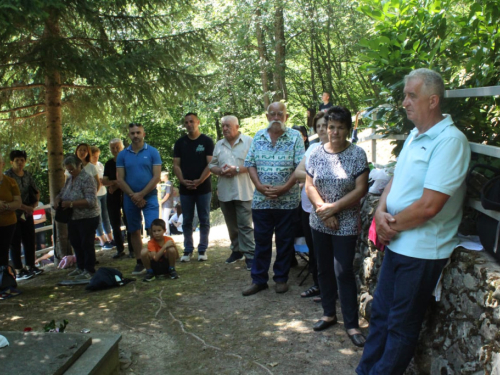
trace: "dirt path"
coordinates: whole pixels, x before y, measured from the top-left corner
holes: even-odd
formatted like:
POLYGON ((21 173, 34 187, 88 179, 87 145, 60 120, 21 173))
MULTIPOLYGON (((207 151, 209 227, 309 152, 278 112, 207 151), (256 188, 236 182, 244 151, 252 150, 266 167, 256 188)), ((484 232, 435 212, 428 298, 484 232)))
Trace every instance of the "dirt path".
MULTIPOLYGON (((78 332, 83 328, 88 328, 93 332, 118 332, 123 336, 120 346, 123 358, 122 374, 346 374, 353 374, 362 352, 350 343, 341 323, 321 333, 314 332, 311 327, 322 314, 321 307, 308 299, 301 299, 298 294, 310 285, 311 277, 301 288, 297 276, 303 264, 291 270, 289 283, 291 288, 285 295, 279 295, 274 292, 274 282, 270 282, 270 289, 249 297, 241 297, 241 291, 250 284, 250 273, 244 268, 244 262, 228 265, 223 262, 229 254, 226 226, 212 227, 208 262, 192 261, 177 267, 181 279, 175 280, 168 279, 145 283, 140 279, 121 288, 89 293, 81 287, 56 287, 56 283, 66 275, 67 271, 54 270, 19 285, 23 295, 0 302, 0 330, 22 330, 27 326, 39 331, 52 319, 58 321, 69 320, 67 332, 78 332)), ((98 253, 99 265, 117 267, 129 278, 134 263, 131 259, 111 260, 114 251, 98 253)), ((341 319, 340 308, 337 313, 341 319)))

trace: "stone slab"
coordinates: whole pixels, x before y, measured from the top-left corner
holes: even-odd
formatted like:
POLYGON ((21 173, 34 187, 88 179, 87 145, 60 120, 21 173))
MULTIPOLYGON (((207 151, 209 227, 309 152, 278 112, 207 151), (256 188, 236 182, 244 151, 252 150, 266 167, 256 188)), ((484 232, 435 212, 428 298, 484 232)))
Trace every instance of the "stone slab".
POLYGON ((57 375, 62 374, 91 346, 92 340, 88 335, 65 333, 49 333, 0 331, 0 335, 5 336, 9 342, 10 346, 0 349, 1 374, 32 375, 45 375, 52 374, 57 375))
POLYGON ((119 373, 119 353, 118 344, 122 337, 120 334, 100 333, 91 333, 92 339, 92 344, 70 368, 65 373, 65 375, 114 375, 119 373))

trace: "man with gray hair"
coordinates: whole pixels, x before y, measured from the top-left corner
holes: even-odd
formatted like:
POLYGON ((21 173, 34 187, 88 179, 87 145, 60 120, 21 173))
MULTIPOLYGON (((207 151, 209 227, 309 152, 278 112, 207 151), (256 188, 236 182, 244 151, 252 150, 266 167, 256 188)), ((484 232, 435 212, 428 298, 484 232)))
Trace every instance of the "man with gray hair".
MULTIPOLYGON (((117 248, 117 253, 112 257, 115 259, 119 258, 124 255, 124 243, 121 231, 123 194, 117 183, 116 166, 116 160, 119 153, 123 150, 124 146, 122 140, 118 138, 114 138, 109 143, 110 150, 114 158, 109 159, 105 164, 103 178, 103 185, 107 187, 108 191, 107 205, 108 213, 113 233, 114 240, 117 248)), ((133 257, 134 251, 133 253, 132 244, 129 232, 127 230, 127 237, 129 250, 129 254, 133 257)), ((124 214, 124 221, 126 225, 126 218, 124 214)))
POLYGON ((285 105, 280 102, 273 102, 267 109, 268 128, 257 131, 252 142, 244 164, 248 169, 250 177, 255 186, 252 205, 252 213, 254 225, 255 250, 254 259, 251 271, 252 285, 242 292, 243 296, 249 296, 268 288, 269 270, 272 254, 272 238, 275 233, 276 249, 276 259, 273 267, 274 273, 275 289, 277 293, 285 293, 288 289, 287 281, 294 250, 294 236, 293 229, 294 217, 297 213, 296 209, 300 203, 299 187, 296 183, 294 172, 304 154, 304 143, 301 135, 298 131, 285 127, 288 116, 285 105))
POLYGON ((442 114, 440 107, 444 94, 444 84, 440 75, 428 69, 416 69, 405 77, 403 105, 406 109, 407 117, 416 126, 410 133, 399 156, 393 178, 386 187, 375 214, 376 228, 379 239, 386 247, 385 255, 371 309, 370 330, 361 360, 355 372, 361 375, 388 375, 403 374, 413 356, 424 316, 441 273, 458 241, 456 236, 462 215, 462 205, 466 190, 465 179, 470 159, 470 149, 466 137, 454 125, 451 116, 442 114))
POLYGON ((222 130, 224 138, 216 143, 212 159, 209 165, 210 171, 219 177, 217 187, 218 197, 228 230, 231 243, 232 253, 225 262, 229 264, 245 258, 247 269, 251 271, 255 248, 254 235, 252 224, 252 212, 251 208, 254 186, 248 174, 248 170, 243 164, 253 139, 239 132, 239 126, 238 119, 234 116, 226 116, 221 119, 222 130))

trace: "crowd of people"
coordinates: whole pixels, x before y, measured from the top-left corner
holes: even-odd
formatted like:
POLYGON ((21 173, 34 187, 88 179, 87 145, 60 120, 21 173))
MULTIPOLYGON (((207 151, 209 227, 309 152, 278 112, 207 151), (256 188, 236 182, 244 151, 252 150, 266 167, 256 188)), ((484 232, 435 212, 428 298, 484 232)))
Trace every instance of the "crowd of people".
MULTIPOLYGON (((231 243, 228 264, 244 260, 252 283, 241 292, 244 297, 254 295, 268 288, 274 235, 276 248, 273 275, 276 293, 288 292, 288 276, 294 257, 294 238, 303 232, 309 252, 313 285, 301 293, 302 298, 314 297, 323 306, 323 314, 313 326, 314 331, 322 331, 337 323, 336 306, 339 301, 346 333, 353 344, 364 349, 357 374, 403 374, 413 355, 421 325, 434 287, 455 245, 465 191, 464 182, 470 159, 470 151, 466 137, 454 126, 451 116, 442 114, 440 107, 445 91, 440 74, 427 69, 417 69, 406 76, 403 103, 409 120, 415 125, 402 150, 392 179, 382 195, 374 217, 379 241, 387 247, 372 307, 369 335, 366 339, 359 327, 357 289, 353 265, 356 243, 361 231, 360 202, 368 190, 368 164, 365 151, 348 140, 352 129, 352 114, 347 108, 329 103, 329 95, 324 92, 322 106, 309 123, 318 136, 318 141, 309 143, 302 129, 295 130, 287 126, 288 115, 286 105, 276 101, 267 108, 268 126, 251 137, 240 133, 238 118, 228 115, 221 119, 223 137, 216 144, 199 130, 200 120, 195 112, 184 116, 185 135, 176 141, 173 152, 173 170, 180 184, 178 190, 170 183, 167 171, 161 172, 162 163, 159 151, 145 142, 145 128, 139 123, 129 123, 130 145, 125 149, 120 139, 112 139, 109 145, 113 157, 103 165, 98 162, 100 150, 81 143, 63 162, 67 177, 65 185, 53 203, 62 211, 69 211, 68 227, 70 241, 77 259, 77 269, 70 274, 78 279, 90 279, 95 271, 95 233, 104 246, 116 246, 116 258, 124 256, 125 249, 120 227, 123 220, 127 226, 129 250, 137 262, 132 274, 145 274, 144 281, 152 281, 162 274, 177 279, 176 262, 191 262, 194 251, 193 232, 199 220, 200 239, 197 249, 197 261, 207 261, 210 229, 211 174, 218 176, 217 193, 231 243), (146 248, 142 246, 142 218, 151 238, 146 248), (171 235, 183 234, 184 243, 182 256, 171 235)), ((10 239, 0 243, 0 266, 8 263, 8 248, 18 275, 35 274, 33 211, 40 197, 30 173, 23 170, 27 158, 25 153, 16 151, 11 154, 12 169, 0 174, 0 237, 10 239), (26 269, 20 262, 20 242, 25 246, 26 269)), ((0 158, 0 173, 4 163, 0 158)))

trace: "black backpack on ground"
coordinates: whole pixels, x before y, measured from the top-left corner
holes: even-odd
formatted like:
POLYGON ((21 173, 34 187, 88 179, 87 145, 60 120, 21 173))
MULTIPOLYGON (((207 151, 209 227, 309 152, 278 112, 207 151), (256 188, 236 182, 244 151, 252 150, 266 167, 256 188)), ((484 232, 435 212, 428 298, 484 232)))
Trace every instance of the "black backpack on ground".
POLYGON ((108 288, 122 286, 127 284, 132 281, 135 281, 135 279, 125 279, 120 271, 114 268, 106 267, 100 267, 96 272, 86 287, 87 290, 94 291, 106 289, 108 288))
POLYGON ((13 287, 13 288, 17 287, 17 281, 16 283, 15 273, 12 267, 10 265, 8 266, 0 266, 0 291, 13 287))

